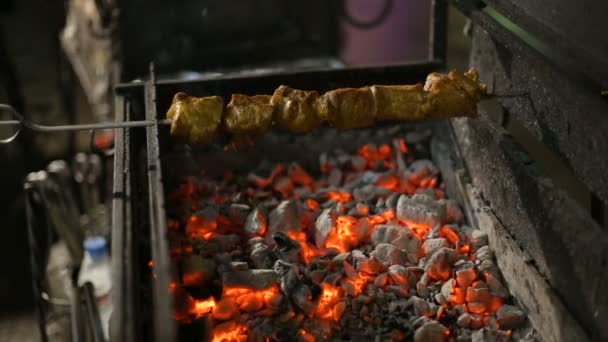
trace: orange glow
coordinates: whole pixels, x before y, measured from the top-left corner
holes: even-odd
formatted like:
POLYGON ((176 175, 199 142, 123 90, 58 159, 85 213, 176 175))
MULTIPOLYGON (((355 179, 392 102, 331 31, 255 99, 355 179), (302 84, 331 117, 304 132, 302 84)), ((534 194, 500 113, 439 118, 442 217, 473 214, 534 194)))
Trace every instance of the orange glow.
POLYGON ((349 251, 358 244, 361 237, 356 230, 359 226, 359 222, 355 217, 349 216, 339 216, 336 220, 336 225, 327 237, 325 244, 325 248, 334 248, 343 253, 349 251))
POLYGON ((419 223, 417 223, 407 220, 400 219, 399 221, 404 225, 414 231, 419 238, 424 239, 428 232, 433 228, 428 225, 419 223))
POLYGON ((240 310, 249 311, 257 311, 273 302, 279 294, 278 286, 274 285, 270 287, 262 290, 257 290, 241 287, 224 287, 223 292, 222 299, 229 298, 233 298, 240 310))
POLYGON ((212 298, 205 300, 195 300, 194 302, 194 306, 191 308, 190 313, 198 318, 202 316, 211 312, 215 308, 216 304, 215 300, 212 298))
POLYGON ((409 149, 405 140, 406 139, 399 139, 399 148, 401 152, 405 154, 409 153, 409 149))
POLYGON ((300 166, 297 164, 291 164, 288 171, 289 176, 294 183, 302 185, 309 185, 313 183, 314 181, 312 177, 300 166))
POLYGON ((334 200, 341 203, 345 203, 349 202, 352 198, 351 194, 347 192, 335 192, 331 191, 333 192, 327 192, 327 196, 329 200, 334 200))
POLYGON ((309 263, 311 260, 320 255, 319 251, 315 247, 308 243, 307 238, 305 232, 296 232, 290 231, 286 233, 290 238, 298 242, 302 250, 302 255, 306 263, 309 263))
POLYGON ((390 174, 384 174, 380 176, 376 182, 376 185, 394 192, 398 192, 400 188, 400 182, 397 176, 390 174))
POLYGON ((243 342, 247 341, 247 337, 248 330, 246 326, 233 321, 229 321, 224 323, 220 324, 213 328, 212 333, 212 342, 243 342))
POLYGON ((154 266, 154 262, 151 260, 150 260, 147 265, 148 265, 149 268, 153 268, 154 266))
POLYGON ((310 209, 314 211, 319 210, 320 206, 318 202, 313 199, 307 199, 306 201, 307 205, 310 209))
MULTIPOLYGON (((374 145, 366 144, 361 147, 357 152, 360 156, 364 158, 367 162, 368 167, 373 168, 378 161, 386 161, 390 163, 390 159, 392 156, 392 148, 387 145, 381 145, 378 149, 374 145)), ((387 167, 391 167, 388 164, 387 167)))
POLYGON ((450 227, 446 225, 445 225, 440 229, 439 236, 443 238, 444 238, 454 245, 460 240, 460 238, 459 234, 450 227))
POLYGON ((188 220, 186 227, 186 233, 189 237, 194 238, 202 238, 207 239, 211 236, 207 235, 217 229, 217 221, 212 219, 205 218, 200 216, 192 215, 188 220))
POLYGON ((315 316, 324 319, 331 320, 335 320, 334 310, 336 307, 336 303, 342 298, 341 289, 325 282, 321 284, 322 292, 315 312, 315 316))
POLYGON ((316 342, 316 338, 311 334, 307 332, 303 329, 300 329, 298 333, 299 333, 300 337, 300 341, 305 342, 316 342))

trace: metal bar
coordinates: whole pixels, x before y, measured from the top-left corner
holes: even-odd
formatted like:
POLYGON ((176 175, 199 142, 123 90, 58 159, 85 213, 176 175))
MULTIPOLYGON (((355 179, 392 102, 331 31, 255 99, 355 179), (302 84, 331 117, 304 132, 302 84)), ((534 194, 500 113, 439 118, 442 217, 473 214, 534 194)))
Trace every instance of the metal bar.
POLYGON ((96 300, 94 294, 94 287, 91 282, 86 282, 81 288, 81 296, 84 304, 85 310, 85 318, 84 322, 86 322, 89 329, 91 333, 92 342, 105 342, 105 339, 96 300))
MULTIPOLYGON (((172 318, 173 298, 169 295, 170 267, 169 249, 166 231, 167 226, 164 208, 162 180, 160 166, 160 158, 158 142, 158 126, 149 126, 146 133, 148 153, 148 167, 150 222, 150 235, 152 250, 152 259, 154 263, 154 270, 156 277, 153 283, 154 303, 153 319, 155 332, 154 337, 156 341, 175 341, 175 324, 172 318)), ((147 120, 155 120, 157 115, 156 98, 156 87, 154 65, 150 64, 150 81, 145 84, 145 111, 147 120)))

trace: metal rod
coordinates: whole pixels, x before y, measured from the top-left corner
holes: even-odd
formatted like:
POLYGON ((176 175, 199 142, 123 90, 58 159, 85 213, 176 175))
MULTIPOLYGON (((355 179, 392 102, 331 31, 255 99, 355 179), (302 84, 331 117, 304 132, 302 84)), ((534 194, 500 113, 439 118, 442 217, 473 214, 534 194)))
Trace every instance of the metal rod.
POLYGON ((0 143, 8 143, 13 141, 18 135, 23 127, 27 128, 33 131, 42 132, 53 132, 72 131, 91 130, 112 129, 121 128, 144 127, 159 125, 166 125, 171 124, 171 120, 147 120, 137 121, 115 122, 106 122, 87 124, 65 125, 43 125, 32 123, 27 120, 11 106, 6 104, 0 104, 0 111, 6 111, 11 113, 18 120, 10 120, 0 121, 0 126, 17 126, 17 131, 10 138, 0 139, 0 143))

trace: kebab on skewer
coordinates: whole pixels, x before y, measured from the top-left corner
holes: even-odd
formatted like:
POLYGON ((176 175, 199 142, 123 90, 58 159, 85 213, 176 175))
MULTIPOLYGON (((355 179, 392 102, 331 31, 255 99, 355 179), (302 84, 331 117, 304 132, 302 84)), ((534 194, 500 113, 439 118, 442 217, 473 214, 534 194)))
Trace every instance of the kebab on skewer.
POLYGON ((313 131, 325 123, 337 129, 348 129, 370 127, 377 122, 394 121, 419 121, 463 116, 470 117, 477 117, 477 104, 486 92, 486 86, 480 82, 476 70, 472 69, 467 72, 459 73, 452 71, 447 74, 433 73, 429 74, 424 85, 375 85, 359 88, 344 88, 333 90, 321 95, 316 91, 299 90, 284 86, 277 88, 273 95, 261 95, 249 96, 235 93, 224 111, 222 98, 215 96, 197 98, 180 92, 175 95, 172 104, 167 113, 167 118, 172 121, 171 133, 174 137, 194 145, 210 144, 220 132, 228 133, 236 139, 251 138, 263 133, 274 127, 294 133, 307 133, 313 131))

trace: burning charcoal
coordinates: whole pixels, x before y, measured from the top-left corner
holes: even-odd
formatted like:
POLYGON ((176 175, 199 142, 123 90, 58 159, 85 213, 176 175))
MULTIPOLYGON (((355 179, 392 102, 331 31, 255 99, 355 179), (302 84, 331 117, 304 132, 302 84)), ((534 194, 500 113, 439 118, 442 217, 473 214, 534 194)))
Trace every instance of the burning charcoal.
POLYGON ((425 284, 421 282, 417 282, 416 287, 416 291, 420 297, 428 297, 430 296, 430 292, 428 288, 425 284))
POLYGON ((511 340, 511 334, 507 332, 499 330, 490 329, 487 327, 473 332, 471 336, 471 342, 507 342, 511 340))
POLYGON ((292 231, 296 231, 300 226, 300 222, 298 216, 297 203, 292 200, 288 200, 280 203, 274 210, 270 212, 269 216, 268 225, 270 233, 273 234, 280 231, 283 232, 292 231))
POLYGON ((313 301, 311 289, 305 284, 300 283, 293 289, 291 297, 294 303, 299 308, 308 316, 312 315, 316 308, 316 303, 313 301))
POLYGON ((217 221, 219 214, 217 209, 213 206, 209 206, 197 212, 189 218, 186 227, 186 233, 189 237, 194 238, 204 238, 206 234, 215 231, 217 228, 217 221))
POLYGON ((408 273, 405 267, 401 265, 393 265, 388 268, 388 273, 394 282, 396 284, 405 288, 409 289, 411 285, 409 279, 408 273))
POLYGON ((442 238, 428 238, 430 239, 426 239, 422 245, 422 250, 424 254, 424 255, 429 256, 433 255, 434 253, 435 252, 444 247, 449 248, 450 246, 449 242, 446 239, 442 238))
POLYGON ((367 161, 362 157, 358 155, 357 155, 350 157, 350 163, 353 170, 360 172, 364 171, 367 165, 367 161))
POLYGON ((448 248, 441 248, 430 257, 427 261, 425 268, 425 270, 431 279, 440 280, 446 280, 450 278, 451 274, 452 266, 457 259, 457 255, 455 250, 448 248))
POLYGON ((477 278, 477 272, 474 263, 467 261, 460 260, 454 264, 454 266, 456 277, 456 281, 459 287, 466 288, 470 286, 477 278))
POLYGON ((478 281, 471 286, 466 289, 466 296, 465 298, 469 312, 479 314, 484 313, 489 308, 490 302, 492 298, 489 289, 485 283, 478 281))
POLYGON ((292 181, 289 177, 279 177, 278 179, 274 181, 273 186, 273 190, 280 193, 284 198, 290 196, 288 195, 292 193, 294 189, 294 185, 292 181))
POLYGON ((449 241, 452 246, 456 246, 456 245, 459 241, 463 241, 466 239, 462 235, 459 229, 456 225, 447 224, 442 226, 439 230, 439 237, 445 238, 445 239, 449 241))
POLYGON ((252 235, 263 235, 267 228, 267 218, 265 213, 261 210, 256 208, 246 218, 244 226, 244 230, 247 234, 252 235))
POLYGON ((501 329, 515 329, 523 325, 525 321, 526 317, 523 311, 521 311, 518 307, 510 305, 504 305, 496 312, 497 321, 501 329))
POLYGON ((438 293, 434 295, 434 297, 435 301, 440 305, 446 305, 448 303, 446 298, 440 293, 438 293))
POLYGON ((228 320, 233 318, 238 312, 238 307, 234 298, 230 297, 223 297, 220 301, 216 303, 215 307, 213 308, 212 315, 213 318, 219 320, 228 320))
POLYGON ((265 244, 265 242, 264 238, 257 236, 250 239, 249 239, 247 243, 250 248, 254 248, 259 244, 265 244))
POLYGON ((503 298, 505 299, 509 297, 509 293, 502 283, 499 279, 499 277, 494 276, 489 273, 485 273, 485 280, 489 287, 490 291, 491 294, 498 297, 503 298))
POLYGON ((375 278, 374 282, 374 286, 378 287, 379 288, 383 287, 387 284, 388 278, 388 274, 386 273, 382 273, 375 278))
POLYGON ((438 169, 433 162, 427 159, 420 159, 416 160, 409 166, 408 171, 412 173, 417 175, 425 173, 428 175, 434 175, 438 174, 439 170, 438 169))
POLYGON ((473 230, 471 240, 471 244, 474 250, 477 250, 484 246, 488 245, 488 234, 478 229, 475 230, 473 230))
POLYGON ((183 270, 183 275, 182 279, 185 286, 190 287, 202 286, 215 276, 217 264, 211 259, 204 258, 199 255, 190 255, 182 262, 183 270))
POLYGON ((450 279, 443 284, 441 288, 441 294, 444 299, 454 305, 464 304, 465 300, 465 292, 464 288, 457 287, 454 280, 450 279))
POLYGON ((374 256, 373 256, 368 259, 362 260, 357 263, 357 271, 362 272, 373 275, 385 272, 387 269, 387 265, 380 261, 374 256))
POLYGON ((234 271, 245 271, 249 269, 247 264, 246 262, 234 261, 232 262, 231 263, 231 269, 234 271))
POLYGON ((336 168, 331 171, 327 179, 328 184, 335 188, 339 188, 342 184, 343 174, 341 170, 336 168))
POLYGON ((430 317, 434 316, 435 311, 431 304, 427 302, 427 301, 416 296, 412 296, 410 299, 414 308, 414 313, 418 316, 425 316, 430 317))
POLYGON ((294 162, 289 165, 288 170, 288 175, 294 183, 301 185, 311 185, 314 181, 313 179, 298 163, 294 162))
POLYGON ((351 252, 347 252, 345 253, 341 253, 335 256, 332 260, 333 265, 338 266, 344 265, 343 264, 343 262, 349 260, 351 256, 351 252))
POLYGON ((437 201, 428 196, 421 194, 416 194, 410 198, 403 194, 399 199, 396 210, 397 214, 397 218, 410 221, 415 223, 428 225, 430 227, 444 224, 446 219, 446 211, 445 202, 441 200, 437 201))
POLYGON ((343 267, 345 274, 348 278, 355 279, 359 278, 358 277, 358 274, 354 267, 349 263, 346 261, 343 262, 343 267))
POLYGON ((418 262, 418 257, 420 250, 421 243, 418 237, 413 231, 406 227, 394 225, 378 225, 372 234, 372 241, 374 245, 378 245, 380 243, 390 243, 394 245, 398 248, 407 252, 410 257, 414 262, 418 262))
POLYGON ((398 193, 392 193, 386 200, 386 207, 389 209, 394 210, 397 208, 397 204, 400 196, 398 193))
POLYGON ((464 215, 458 203, 454 200, 449 199, 446 202, 447 219, 451 222, 454 223, 458 223, 463 221, 464 217, 464 215))
POLYGON ((353 192, 353 196, 356 202, 360 202, 370 200, 376 200, 377 198, 387 196, 390 192, 390 190, 377 186, 370 184, 355 189, 353 192))
POLYGON ((337 214, 334 209, 325 209, 319 216, 316 221, 315 228, 316 228, 315 235, 315 242, 316 246, 320 248, 324 247, 326 239, 330 233, 336 225, 337 214))
POLYGON ((224 272, 232 270, 230 265, 232 260, 232 256, 228 253, 224 252, 222 252, 213 255, 214 261, 216 262, 218 271, 220 272, 224 272))
POLYGON ((330 200, 321 204, 321 208, 326 209, 334 209, 337 207, 338 203, 338 202, 334 200, 330 200))
POLYGON ((489 247, 490 246, 483 246, 476 251, 475 255, 476 259, 482 261, 482 262, 486 260, 493 260, 494 256, 494 254, 489 247))
POLYGON ((446 327, 439 323, 435 321, 431 321, 426 323, 416 330, 414 336, 414 342, 443 342, 448 340, 449 331, 446 327))
POLYGON ((371 256, 377 259, 387 265, 404 265, 407 261, 407 255, 402 251, 393 245, 385 243, 379 243, 371 254, 371 256))
POLYGON ((389 285, 385 287, 387 291, 393 293, 398 296, 404 298, 409 296, 409 290, 403 287, 395 285, 389 285))
POLYGON ((479 272, 485 276, 486 278, 489 274, 492 276, 496 278, 500 278, 500 272, 497 265, 491 260, 483 260, 478 266, 479 272))
POLYGON ((327 271, 323 270, 314 270, 309 273, 309 276, 313 282, 313 283, 317 284, 321 284, 325 278, 327 274, 327 271))
POLYGON ((223 272, 222 275, 222 283, 224 287, 240 287, 256 289, 260 290, 265 289, 278 282, 278 275, 271 269, 253 269, 255 270, 223 272))
POLYGON ((458 317, 457 321, 457 325, 465 328, 472 329, 476 330, 482 328, 484 325, 482 318, 478 315, 474 314, 464 313, 458 317))
POLYGON ((289 263, 299 263, 302 259, 301 248, 300 244, 296 241, 292 239, 284 233, 279 231, 271 235, 276 244, 275 250, 277 253, 280 259, 289 263))
POLYGON ((251 210, 251 209, 248 205, 242 204, 230 204, 230 205, 227 210, 228 217, 231 222, 237 224, 243 224, 248 216, 251 210))
POLYGON ((419 317, 413 316, 410 318, 412 328, 417 329, 430 322, 433 322, 433 320, 428 317, 424 316, 419 317))
POLYGON ((264 244, 257 244, 253 249, 250 255, 250 258, 254 266, 259 269, 266 269, 271 268, 274 264, 278 257, 277 253, 264 244))

